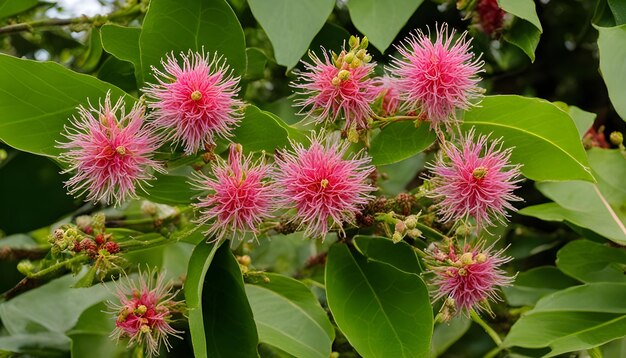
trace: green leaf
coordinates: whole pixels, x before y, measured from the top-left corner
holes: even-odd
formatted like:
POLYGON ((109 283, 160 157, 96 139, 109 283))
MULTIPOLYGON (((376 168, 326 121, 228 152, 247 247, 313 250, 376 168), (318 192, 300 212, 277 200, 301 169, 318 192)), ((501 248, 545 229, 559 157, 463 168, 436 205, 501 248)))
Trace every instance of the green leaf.
POLYGON ((626 57, 626 25, 608 28, 595 26, 599 32, 598 43, 600 70, 608 91, 611 102, 622 119, 626 120, 626 62, 622 60, 626 57))
POLYGON ((568 106, 568 111, 576 126, 580 136, 582 139, 584 136, 594 123, 596 117, 595 113, 585 111, 575 106, 568 106))
POLYGON ((97 28, 92 28, 89 32, 88 48, 74 61, 74 66, 79 68, 81 72, 85 73, 89 73, 95 70, 99 63, 102 56, 103 50, 102 46, 100 30, 97 28))
POLYGON ((379 50, 384 53, 394 39, 423 1, 424 0, 396 0, 391 2, 374 0, 350 0, 348 3, 348 8, 352 22, 358 30, 368 37, 369 41, 379 50))
POLYGON ((254 16, 268 36, 273 46, 276 62, 290 69, 294 67, 308 48, 310 43, 323 26, 332 11, 335 4, 335 0, 301 0, 297 1, 287 0, 249 0, 248 3, 254 16))
POLYGON ((5 336, 0 336, 0 355, 5 356, 4 352, 20 353, 17 355, 8 355, 8 357, 20 356, 33 357, 67 357, 67 352, 70 347, 70 341, 68 337, 63 334, 55 332, 37 332, 29 334, 21 334, 5 336))
POLYGON ((626 275, 624 275, 624 269, 626 266, 626 250, 611 247, 587 240, 577 240, 569 243, 558 251, 556 264, 561 271, 572 277, 584 282, 619 282, 626 283, 626 275))
POLYGON ((115 322, 112 318, 111 314, 107 312, 107 307, 104 303, 100 303, 93 306, 84 311, 76 324, 67 334, 72 341, 71 348, 71 353, 72 357, 106 358, 123 357, 128 355, 128 351, 124 343, 111 339, 110 335, 115 327, 115 322))
POLYGON ((542 26, 536 12, 535 2, 532 0, 498 0, 499 6, 505 11, 517 17, 525 20, 529 22, 538 29, 542 32, 542 26))
POLYGON ((503 137, 504 147, 514 147, 511 158, 512 162, 524 164, 520 171, 527 177, 534 180, 570 180, 577 179, 594 181, 578 132, 570 116, 554 104, 541 99, 524 97, 512 95, 498 95, 494 96, 486 96, 478 107, 473 108, 465 114, 465 118, 462 128, 468 130, 474 126, 477 131, 486 134, 492 133, 492 138, 503 137))
POLYGON ((426 286, 419 275, 401 271, 388 264, 375 261, 368 261, 358 253, 351 253, 346 245, 336 244, 330 248, 327 260, 325 278, 328 304, 337 324, 348 340, 362 357, 408 357, 425 356, 429 353, 433 322, 432 309, 426 286))
POLYGON ((626 23, 626 2, 625 2, 621 0, 607 0, 608 4, 615 19, 617 25, 621 25, 626 23))
POLYGON ((257 48, 246 48, 247 62, 247 68, 245 78, 250 81, 255 80, 261 79, 265 77, 265 69, 267 62, 267 56, 261 49, 257 48))
POLYGON ((527 312, 514 324, 504 342, 507 347, 516 346, 530 348, 551 347, 551 352, 545 356, 553 356, 568 352, 592 348, 626 335, 626 306, 623 299, 626 295, 626 284, 610 283, 594 283, 575 287, 554 293, 539 300, 534 309, 527 312))
POLYGON ((379 165, 392 164, 411 157, 421 152, 430 146, 435 141, 436 137, 435 133, 429 129, 429 126, 423 123, 417 129, 412 121, 404 121, 390 124, 383 128, 379 134, 373 138, 370 146, 369 153, 372 157, 372 164, 379 165))
POLYGON ((626 200, 626 186, 623 180, 626 175, 626 159, 620 154, 619 150, 606 150, 594 148, 588 152, 590 162, 599 183, 595 184, 580 181, 560 182, 545 182, 536 184, 537 188, 547 197, 555 202, 523 208, 519 213, 523 215, 533 216, 548 221, 567 221, 581 227, 589 229, 621 245, 626 245, 626 212, 624 204, 626 200))
POLYGON ((334 330, 326 314, 311 291, 301 282, 282 275, 266 273, 269 283, 261 282, 255 285, 245 284, 246 292, 255 320, 260 342, 269 344, 297 357, 313 357, 326 358, 330 356, 332 343, 335 335, 334 330))
POLYGON ((395 267, 396 269, 410 273, 420 274, 422 271, 417 255, 413 248, 405 242, 393 243, 389 238, 356 235, 354 238, 354 244, 358 251, 370 260, 386 263, 395 267))
POLYGON ((440 323, 435 325, 432 340, 431 358, 432 357, 442 356, 450 346, 451 346, 465 334, 470 328, 472 322, 469 318, 459 315, 446 323, 440 323))
POLYGON ((97 77, 99 79, 114 85, 127 92, 137 91, 137 83, 135 71, 135 68, 132 63, 126 61, 120 60, 113 56, 109 56, 102 64, 98 70, 97 77))
POLYGON ((0 140, 17 149, 41 155, 56 156, 61 152, 56 146, 58 141, 63 141, 62 131, 69 118, 76 113, 76 107, 81 104, 87 105, 87 99, 96 104, 111 89, 112 100, 124 96, 128 105, 135 100, 118 88, 99 80, 92 76, 75 73, 59 64, 51 62, 40 62, 22 59, 0 54, 0 112, 2 116, 0 123, 0 140))
POLYGON ((135 83, 140 85, 143 81, 143 76, 139 45, 139 40, 141 32, 141 28, 127 27, 114 24, 107 24, 101 27, 101 39, 103 48, 117 59, 131 63, 134 69, 135 83))
POLYGON ((541 266, 521 273, 517 276, 513 285, 508 287, 503 287, 502 290, 510 306, 533 306, 542 297, 546 295, 571 286, 578 284, 576 280, 571 279, 556 268, 552 266, 541 266))
POLYGON ((246 67, 245 40, 242 28, 235 14, 225 0, 153 0, 145 17, 139 40, 142 70, 145 82, 154 82, 150 66, 161 67, 160 61, 168 53, 173 52, 176 56, 181 51, 185 53, 189 50, 206 52, 224 57, 237 75, 244 75, 246 67))
POLYGON ((505 11, 519 18, 505 34, 504 39, 523 50, 533 63, 535 59, 535 50, 539 42, 540 36, 543 30, 535 9, 535 4, 533 0, 498 0, 500 7, 505 11))
POLYGON ((406 191, 407 187, 424 168, 427 155, 419 154, 396 163, 377 167, 377 171, 385 176, 384 179, 379 180, 378 185, 381 189, 381 193, 386 195, 395 196, 400 193, 406 191))
POLYGON ((12 0, 0 0, 0 19, 18 14, 31 8, 38 4, 38 0, 18 0, 20 1, 12 0))
POLYGON ((191 199, 199 193, 193 189, 189 183, 189 178, 185 176, 171 175, 156 173, 155 176, 155 180, 150 181, 145 187, 145 193, 141 193, 140 195, 153 202, 171 205, 184 205, 188 204, 193 200, 191 199))
POLYGON ((249 104, 246 108, 243 120, 233 133, 234 134, 233 141, 241 144, 246 152, 263 150, 272 154, 276 148, 280 148, 289 144, 288 133, 273 116, 266 112, 261 110, 255 106, 249 104))

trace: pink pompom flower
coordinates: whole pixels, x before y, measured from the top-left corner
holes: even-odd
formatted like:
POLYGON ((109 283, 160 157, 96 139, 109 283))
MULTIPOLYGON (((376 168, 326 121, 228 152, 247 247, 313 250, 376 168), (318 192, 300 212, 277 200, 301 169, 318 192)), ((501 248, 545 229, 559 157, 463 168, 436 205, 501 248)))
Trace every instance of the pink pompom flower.
POLYGON ((161 346, 164 345, 168 351, 171 346, 168 339, 170 335, 181 339, 182 332, 175 329, 170 325, 173 314, 182 312, 182 303, 174 300, 176 293, 171 291, 170 284, 166 283, 164 275, 151 271, 140 273, 136 282, 126 277, 126 282, 117 285, 115 294, 117 298, 117 302, 108 301, 108 306, 116 316, 116 326, 110 337, 117 339, 129 338, 128 346, 145 345, 145 351, 149 357, 158 356, 161 346))
POLYGON ((437 201, 436 206, 443 222, 464 220, 470 217, 474 217, 477 228, 494 225, 494 219, 503 223, 508 216, 507 210, 516 211, 510 202, 523 200, 514 195, 513 191, 519 187, 515 184, 520 181, 520 165, 509 164, 512 148, 502 149, 501 139, 494 140, 488 143, 488 136, 481 135, 474 142, 474 128, 455 144, 448 142, 443 145, 443 152, 436 157, 435 163, 428 166, 432 173, 430 180, 432 187, 427 195, 437 201))
POLYGON ((355 215, 371 198, 370 194, 375 188, 367 183, 368 177, 375 168, 370 164, 371 158, 360 153, 348 159, 344 159, 349 146, 348 141, 340 141, 339 136, 327 136, 325 140, 321 135, 310 137, 311 145, 305 148, 302 144, 292 142, 293 152, 281 151, 276 157, 277 166, 276 181, 281 189, 279 203, 286 208, 296 208, 296 213, 293 220, 305 229, 305 237, 323 238, 332 226, 336 226, 342 229, 342 222, 353 223, 355 215))
POLYGON ((332 62, 327 52, 323 50, 323 60, 310 51, 309 55, 311 63, 304 62, 305 70, 301 72, 297 72, 298 80, 293 86, 301 91, 302 99, 296 100, 296 106, 301 107, 300 112, 317 123, 334 122, 339 118, 345 119, 344 131, 353 128, 358 130, 368 128, 368 121, 373 114, 370 104, 374 101, 378 93, 374 81, 371 76, 375 67, 375 63, 367 63, 355 57, 353 53, 347 54, 354 57, 349 63, 344 60, 336 61, 337 65, 332 62))
POLYGON ((505 271, 501 269, 502 265, 513 259, 504 255, 504 250, 493 251, 493 246, 485 248, 483 242, 473 246, 466 244, 461 250, 450 243, 446 245, 440 244, 432 244, 426 251, 427 255, 425 262, 434 276, 432 283, 436 288, 433 299, 447 298, 443 308, 444 320, 451 318, 455 313, 462 312, 468 316, 471 310, 491 312, 489 305, 489 300, 500 300, 497 293, 498 287, 510 285, 513 281, 513 277, 507 276, 505 271))
POLYGON ((98 107, 78 107, 78 116, 74 116, 62 134, 70 141, 57 146, 65 151, 59 155, 60 160, 69 165, 67 172, 76 172, 65 184, 71 195, 80 196, 87 193, 86 201, 97 201, 101 200, 118 205, 127 199, 136 197, 136 186, 140 187, 153 178, 152 170, 163 172, 161 164, 151 158, 153 154, 159 146, 160 138, 144 124, 144 107, 137 102, 127 114, 125 114, 123 97, 111 106, 110 92, 106 94, 104 104, 100 103, 98 107))
POLYGON ((447 24, 443 24, 437 31, 435 43, 430 40, 429 36, 419 31, 410 35, 402 46, 396 46, 401 58, 393 58, 390 70, 394 77, 403 102, 402 110, 419 113, 420 118, 430 121, 432 129, 438 129, 441 124, 449 131, 458 124, 456 109, 467 109, 472 105, 472 101, 479 99, 484 91, 476 85, 480 80, 478 74, 483 71, 481 57, 475 58, 471 50, 470 40, 466 40, 466 31, 454 42, 454 29, 449 35, 447 24))
POLYGON ((145 92, 149 100, 148 105, 153 111, 154 125, 167 133, 168 138, 177 144, 181 142, 187 154, 194 153, 204 146, 214 144, 216 137, 228 138, 242 117, 240 109, 244 103, 235 97, 239 90, 239 78, 234 76, 225 61, 220 57, 214 56, 211 60, 208 54, 194 52, 190 50, 187 54, 181 53, 182 67, 172 53, 167 55, 166 59, 162 61, 163 71, 152 67, 157 83, 148 85, 145 92))
POLYGON ((200 217, 197 221, 202 224, 211 223, 210 227, 204 234, 208 236, 213 236, 214 241, 221 240, 227 233, 231 232, 233 237, 237 233, 251 232, 257 235, 259 225, 263 220, 271 217, 274 206, 273 201, 276 195, 275 187, 269 178, 271 167, 259 161, 253 162, 251 154, 243 158, 241 145, 231 144, 227 162, 218 158, 212 169, 212 177, 199 173, 195 175, 194 186, 197 190, 210 191, 208 195, 200 197, 199 202, 193 205, 200 209, 200 217))

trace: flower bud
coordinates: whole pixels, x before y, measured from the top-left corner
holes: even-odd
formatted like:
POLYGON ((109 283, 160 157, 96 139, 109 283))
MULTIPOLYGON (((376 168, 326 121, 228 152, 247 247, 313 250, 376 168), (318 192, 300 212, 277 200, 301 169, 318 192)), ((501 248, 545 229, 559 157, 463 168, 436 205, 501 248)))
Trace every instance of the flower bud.
POLYGON ((156 215, 157 211, 157 206, 155 203, 145 200, 147 201, 143 201, 141 205, 141 210, 144 214, 152 216, 156 215))
POLYGON ((610 134, 610 142, 614 145, 618 146, 623 144, 623 135, 621 132, 615 131, 610 134))
POLYGON ((358 37, 356 37, 352 35, 349 39, 349 44, 350 48, 355 48, 359 46, 359 41, 358 37))
POLYGON ((86 215, 81 215, 76 218, 75 221, 78 228, 84 232, 87 232, 90 227, 92 222, 92 218, 90 216, 86 215))
POLYGON ((414 229, 416 226, 418 222, 417 216, 415 215, 409 215, 405 220, 406 227, 409 229, 414 229))
POLYGON ((367 54, 366 50, 362 49, 361 48, 358 52, 357 50, 356 56, 358 59, 363 60, 364 58, 367 54))
POLYGON ((350 53, 346 54, 344 58, 344 61, 349 64, 353 61, 354 57, 354 55, 351 51, 350 53))
POLYGON ((360 66, 361 64, 361 60, 357 58, 355 58, 350 65, 352 68, 356 68, 360 66))
POLYGON ((367 36, 364 36, 360 43, 359 48, 362 49, 366 49, 368 47, 369 43, 367 36))
POLYGON ((467 252, 462 254, 459 260, 460 260, 463 265, 470 265, 474 263, 473 256, 474 255, 470 252, 467 252))
POLYGON ((333 79, 331 81, 332 85, 337 86, 341 83, 341 80, 337 77, 333 77, 333 79))
POLYGON ((342 81, 348 80, 350 77, 350 72, 347 70, 342 70, 338 72, 337 77, 342 81))
POLYGON ((421 230, 417 229, 411 229, 407 231, 407 235, 411 238, 416 239, 420 237, 421 237, 422 233, 421 230))
POLYGON ((404 236, 400 233, 396 231, 392 236, 392 239, 393 243, 397 243, 401 241, 402 241, 403 237, 404 236))
POLYGON ((403 234, 407 229, 407 228, 406 224, 402 221, 398 221, 395 225, 395 231, 400 233, 403 234))
POLYGON ((17 266, 17 270, 24 275, 27 276, 31 275, 35 267, 34 267, 33 263, 29 260, 24 260, 19 262, 17 266))

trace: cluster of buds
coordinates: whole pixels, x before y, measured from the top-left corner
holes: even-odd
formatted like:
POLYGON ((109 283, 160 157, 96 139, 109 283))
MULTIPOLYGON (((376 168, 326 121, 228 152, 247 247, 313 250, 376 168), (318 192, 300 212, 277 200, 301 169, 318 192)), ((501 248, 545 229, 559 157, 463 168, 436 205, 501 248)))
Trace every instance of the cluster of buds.
POLYGON ((99 256, 105 256, 117 254, 120 250, 119 246, 116 242, 112 241, 112 234, 103 234, 101 233, 96 235, 93 239, 87 237, 78 242, 75 243, 74 248, 74 252, 83 252, 87 254, 91 259, 95 259, 99 256))
POLYGON ((61 256, 74 256, 79 253, 84 253, 92 259, 102 256, 114 255, 120 251, 119 245, 112 240, 112 235, 105 233, 105 218, 104 214, 99 213, 92 216, 80 216, 76 218, 76 225, 69 224, 56 229, 48 238, 51 248, 52 255, 56 257, 61 256))
POLYGON ((371 62, 372 58, 370 54, 368 54, 367 49, 369 43, 367 37, 361 39, 355 36, 351 36, 349 40, 349 45, 350 47, 348 51, 344 50, 338 55, 333 52, 332 55, 334 65, 340 70, 336 76, 332 80, 332 84, 337 86, 350 78, 350 73, 349 69, 355 69, 361 66, 362 64, 371 62))
POLYGON ((66 227, 57 229, 47 238, 51 246, 51 254, 54 256, 58 256, 62 255, 73 256, 77 252, 76 247, 77 243, 87 236, 75 226, 69 225, 66 227))
POLYGON ((419 213, 415 215, 409 215, 403 220, 397 219, 397 221, 394 228, 394 232, 392 236, 392 241, 395 243, 402 241, 405 236, 415 239, 419 238, 423 234, 420 230, 416 228, 420 214, 419 213))

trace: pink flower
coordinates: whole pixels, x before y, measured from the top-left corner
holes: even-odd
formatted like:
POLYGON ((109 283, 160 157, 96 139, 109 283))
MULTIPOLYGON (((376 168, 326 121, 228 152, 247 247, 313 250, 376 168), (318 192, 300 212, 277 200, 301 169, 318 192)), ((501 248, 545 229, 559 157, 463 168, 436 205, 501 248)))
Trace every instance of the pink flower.
POLYGON ((175 329, 170 325, 173 314, 181 311, 181 302, 172 301, 177 292, 170 292, 169 284, 165 283, 164 275, 151 271, 146 273, 139 272, 138 284, 127 278, 127 283, 117 285, 116 295, 119 302, 108 302, 108 306, 116 316, 116 327, 110 336, 117 339, 129 338, 128 346, 145 345, 147 356, 158 356, 162 344, 169 350, 171 346, 168 340, 169 336, 173 336, 182 339, 179 334, 184 333, 175 329))
POLYGON ((312 144, 307 148, 298 143, 292 142, 294 152, 281 151, 275 158, 279 169, 276 174, 276 180, 282 190, 279 203, 287 207, 296 209, 294 220, 305 228, 305 237, 323 238, 329 230, 329 222, 331 227, 336 225, 342 230, 342 222, 353 223, 355 215, 362 205, 366 204, 371 197, 369 193, 375 189, 367 183, 368 177, 375 168, 369 164, 372 158, 359 155, 353 156, 349 159, 343 159, 349 147, 349 143, 345 141, 340 142, 338 136, 330 136, 323 142, 320 136, 310 138, 312 144))
POLYGON ((469 314, 470 310, 491 312, 488 301, 500 299, 497 293, 498 286, 507 286, 513 282, 513 278, 505 275, 507 274, 499 267, 513 259, 503 255, 505 250, 492 251, 492 246, 485 248, 483 242, 472 247, 468 245, 464 245, 463 249, 458 249, 451 243, 447 245, 432 245, 426 250, 428 255, 425 260, 430 269, 435 275, 432 283, 437 287, 434 297, 435 300, 445 297, 452 298, 452 302, 446 302, 445 308, 449 308, 469 314))
POLYGON ((445 156, 439 153, 434 164, 428 165, 433 174, 430 180, 432 188, 428 196, 438 201, 437 208, 443 222, 463 220, 471 216, 475 219, 477 228, 494 225, 494 219, 504 223, 504 219, 508 216, 506 210, 516 210, 509 202, 523 200, 512 193, 519 187, 515 184, 520 181, 520 165, 513 165, 509 164, 511 148, 503 150, 501 140, 497 139, 488 144, 488 136, 479 136, 475 142, 473 128, 466 136, 460 139, 460 143, 456 145, 449 143, 444 144, 443 149, 445 156))
POLYGON ((477 73, 482 72, 483 61, 475 57, 471 51, 470 41, 466 41, 466 31, 453 43, 454 31, 449 34, 447 24, 443 24, 437 31, 436 41, 432 43, 428 36, 419 31, 407 38, 404 45, 396 47, 402 58, 392 58, 391 74, 396 78, 396 82, 401 97, 404 102, 402 110, 418 112, 421 118, 431 121, 431 128, 436 129, 442 124, 449 130, 457 124, 456 109, 468 109, 472 104, 471 100, 480 98, 483 90, 476 85, 481 80, 477 73))
POLYGON ((190 50, 187 55, 180 53, 183 63, 182 68, 172 53, 166 56, 166 60, 162 61, 163 71, 153 68, 157 84, 149 84, 145 92, 150 101, 148 106, 154 110, 155 124, 158 128, 162 128, 176 144, 182 143, 186 153, 191 154, 206 145, 214 144, 215 137, 229 138, 231 132, 241 119, 240 108, 243 104, 237 97, 239 78, 232 76, 232 72, 221 57, 214 57, 210 62, 208 54, 195 53, 190 50))
POLYGON ((394 79, 387 76, 383 76, 376 80, 377 89, 378 93, 377 97, 381 97, 381 111, 383 116, 393 116, 397 111, 399 107, 400 103, 400 94, 395 83, 394 79))
POLYGON ((368 127, 368 120, 373 114, 370 104, 374 101, 378 93, 373 80, 369 77, 373 72, 375 64, 365 62, 355 58, 359 63, 358 67, 341 60, 341 65, 337 66, 330 60, 328 52, 324 51, 322 60, 313 53, 308 53, 312 63, 304 62, 305 72, 297 72, 299 83, 295 83, 294 87, 301 89, 300 93, 304 98, 296 100, 296 105, 302 108, 299 113, 311 118, 318 124, 326 121, 333 122, 342 116, 345 120, 344 130, 351 128, 363 129, 368 127))
POLYGON ((273 201, 276 194, 274 186, 268 179, 270 171, 270 166, 259 162, 253 162, 251 155, 242 158, 241 145, 231 145, 228 161, 220 160, 212 167, 213 173, 213 178, 200 173, 195 177, 195 186, 198 190, 211 191, 207 196, 203 196, 195 206, 201 209, 199 223, 211 222, 210 228, 204 233, 208 236, 215 236, 214 241, 222 239, 226 233, 231 232, 233 236, 238 232, 250 231, 256 234, 260 223, 265 219, 271 217, 273 206, 273 201))
POLYGON ((136 103, 127 115, 125 114, 123 97, 112 106, 109 92, 103 102, 96 108, 92 106, 86 108, 82 106, 78 107, 78 117, 73 117, 63 134, 70 141, 66 143, 59 143, 58 147, 66 150, 58 158, 69 165, 68 172, 75 171, 75 175, 65 183, 71 195, 80 196, 87 192, 86 202, 104 200, 108 205, 112 202, 117 205, 129 198, 136 197, 135 186, 141 186, 153 177, 151 170, 163 171, 161 165, 152 159, 153 154, 159 146, 160 139, 144 125, 144 107, 136 103))

